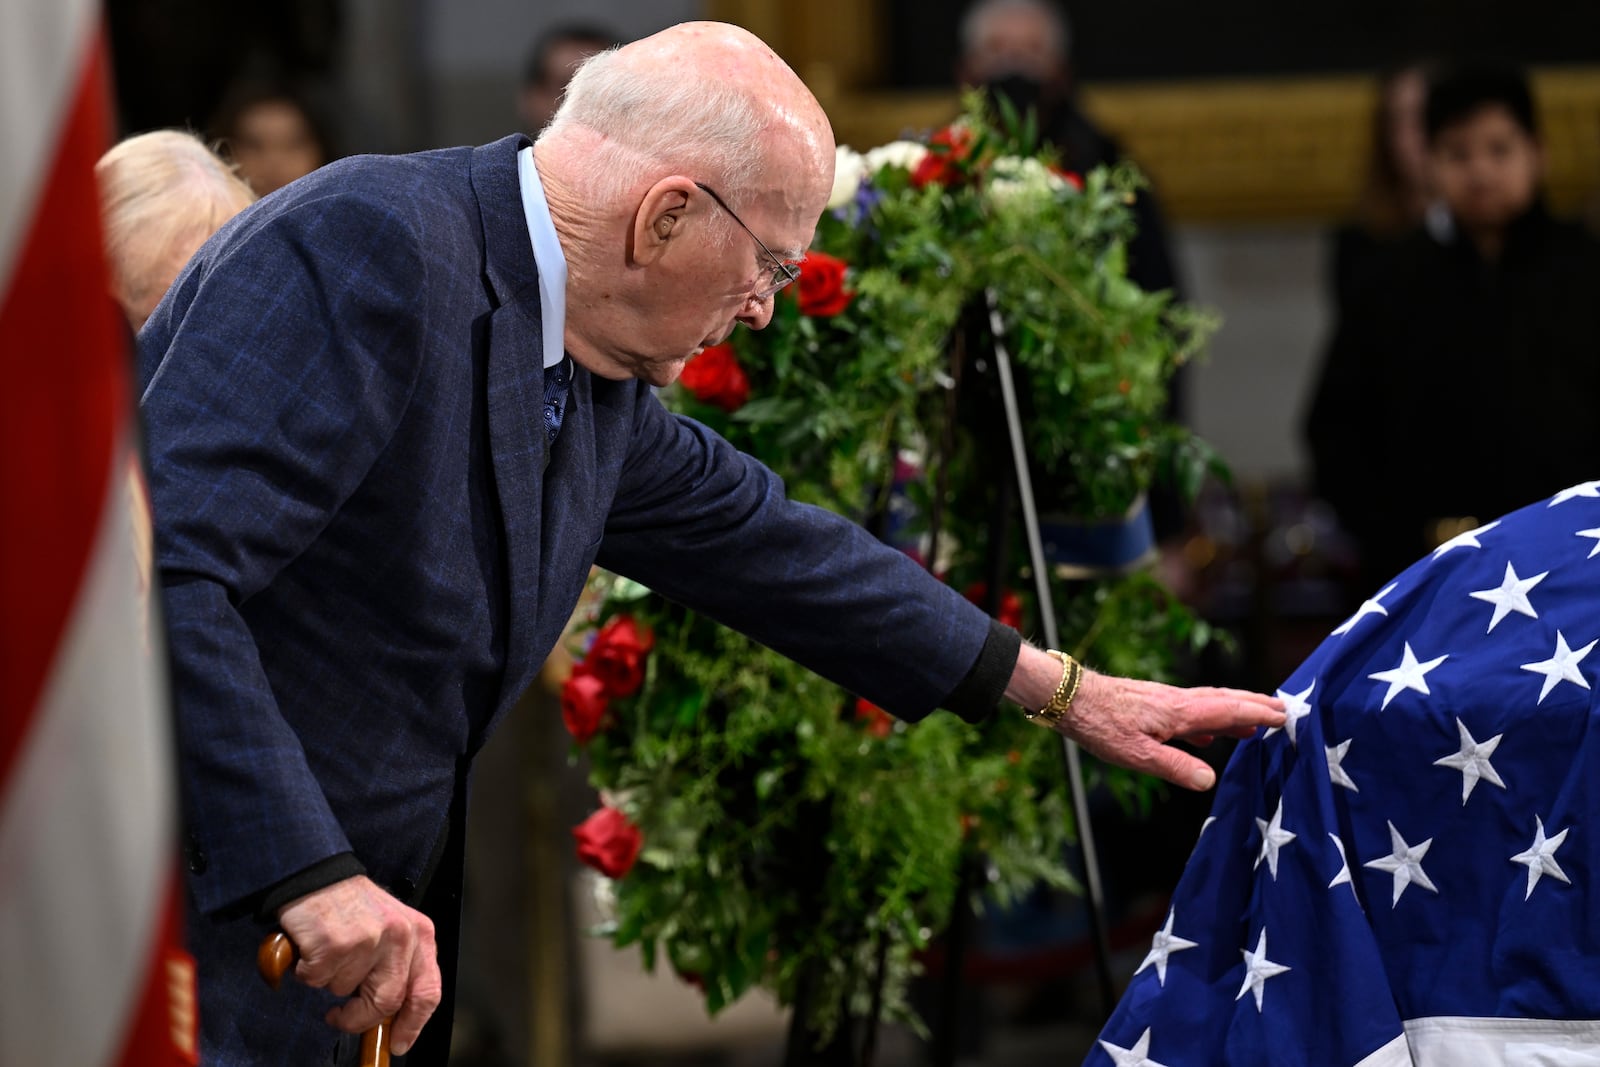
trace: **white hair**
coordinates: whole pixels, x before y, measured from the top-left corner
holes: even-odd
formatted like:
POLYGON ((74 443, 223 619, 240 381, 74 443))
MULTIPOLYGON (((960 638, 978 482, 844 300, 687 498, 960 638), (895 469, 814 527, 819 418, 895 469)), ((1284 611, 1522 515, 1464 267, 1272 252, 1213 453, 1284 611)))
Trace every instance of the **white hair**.
POLYGON ((194 134, 177 130, 159 130, 126 139, 108 150, 95 165, 108 258, 116 290, 135 303, 148 295, 160 265, 179 247, 197 245, 256 198, 245 182, 194 134))
POLYGON ((648 178, 679 172, 709 185, 731 203, 736 203, 764 169, 761 135, 768 124, 759 102, 734 82, 705 77, 694 71, 660 64, 635 64, 615 48, 591 56, 575 73, 552 120, 540 136, 541 142, 580 127, 603 137, 602 146, 583 160, 582 180, 594 198, 606 203, 633 190, 648 178))
POLYGON ((959 26, 959 41, 962 52, 969 55, 977 50, 981 42, 985 21, 991 16, 1006 11, 1029 11, 1040 15, 1046 20, 1054 52, 1065 62, 1068 57, 1070 41, 1070 23, 1059 5, 1048 0, 977 0, 964 13, 959 26))

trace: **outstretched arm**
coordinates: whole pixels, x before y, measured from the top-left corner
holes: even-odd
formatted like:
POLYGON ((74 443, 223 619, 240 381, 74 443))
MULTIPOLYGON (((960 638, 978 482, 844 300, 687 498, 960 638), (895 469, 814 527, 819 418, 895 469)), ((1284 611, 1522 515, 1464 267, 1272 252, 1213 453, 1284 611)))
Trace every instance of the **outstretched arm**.
MULTIPOLYGON (((1057 729, 1099 759, 1157 776, 1185 788, 1204 791, 1215 785, 1215 772, 1201 760, 1165 743, 1176 738, 1203 741, 1217 735, 1247 736, 1260 726, 1282 726, 1284 719, 1282 701, 1260 694, 1222 688, 1181 688, 1153 682, 1107 676, 1085 669, 1076 693, 1057 729)), ((1048 704, 1063 676, 1064 664, 1041 650, 1024 645, 1005 696, 1030 711, 1048 704)))

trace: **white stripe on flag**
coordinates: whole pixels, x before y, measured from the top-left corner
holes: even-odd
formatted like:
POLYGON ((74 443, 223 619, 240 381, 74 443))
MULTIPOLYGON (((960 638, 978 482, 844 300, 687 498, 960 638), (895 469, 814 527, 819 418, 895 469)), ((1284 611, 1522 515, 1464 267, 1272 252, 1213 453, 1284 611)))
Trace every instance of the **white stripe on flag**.
POLYGON ((1405 1033, 1401 1033, 1381 1047, 1359 1061, 1354 1067, 1414 1067, 1405 1033))
POLYGON ((1567 1020, 1461 1017, 1430 1017, 1409 1020, 1404 1023, 1415 1067, 1458 1067, 1470 1064, 1495 1064, 1507 1067, 1593 1067, 1600 1062, 1600 1020, 1567 1020))
POLYGON ((170 731, 164 689, 154 656, 140 645, 148 627, 142 619, 129 502, 127 443, 121 441, 115 463, 83 586, 27 740, 0 797, 0 941, 14 966, 0 967, 0 1065, 96 1067, 119 1053, 152 956, 176 849, 170 731))
POLYGON ((97 6, 92 0, 43 0, 36 2, 0 2, 0 131, 4 131, 5 147, 0 153, 0 293, 6 292, 16 266, 17 248, 31 224, 38 187, 47 175, 88 50, 95 42, 97 6))

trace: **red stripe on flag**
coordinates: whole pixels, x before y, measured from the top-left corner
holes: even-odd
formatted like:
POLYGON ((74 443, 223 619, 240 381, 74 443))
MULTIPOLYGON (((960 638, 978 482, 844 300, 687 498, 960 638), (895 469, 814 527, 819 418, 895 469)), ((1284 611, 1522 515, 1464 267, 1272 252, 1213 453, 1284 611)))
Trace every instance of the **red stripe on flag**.
POLYGON ((108 143, 106 66, 99 35, 88 37, 81 72, 54 156, 49 165, 14 265, 0 263, 0 281, 11 278, 0 305, 0 354, 4 369, 0 391, 0 498, 5 516, 0 555, 0 782, 6 778, 33 715, 82 580, 111 472, 114 442, 120 438, 131 399, 126 334, 108 294, 93 165, 108 143))
POLYGON ((163 916, 149 950, 146 972, 140 976, 142 993, 127 1030, 121 1054, 112 1063, 119 1067, 175 1067, 199 1064, 198 1008, 195 961, 188 953, 180 949, 182 920, 180 882, 175 865, 163 903, 163 916))

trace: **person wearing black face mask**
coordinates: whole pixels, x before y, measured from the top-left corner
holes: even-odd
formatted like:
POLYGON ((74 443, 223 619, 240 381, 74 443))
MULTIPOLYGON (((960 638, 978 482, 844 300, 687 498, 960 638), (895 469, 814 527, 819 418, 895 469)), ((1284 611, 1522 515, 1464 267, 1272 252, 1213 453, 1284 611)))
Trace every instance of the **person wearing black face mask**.
MULTIPOLYGON (((960 24, 957 76, 962 86, 982 88, 994 106, 1006 101, 1019 115, 1034 113, 1042 142, 1057 150, 1064 168, 1081 174, 1123 161, 1123 150, 1080 111, 1073 99, 1066 20, 1055 4, 1044 0, 978 0, 967 9, 960 24)), ((1125 904, 1145 891, 1169 892, 1181 873, 1183 849, 1148 850, 1149 840, 1191 842, 1206 809, 1174 800, 1134 828, 1113 805, 1098 806, 1094 816, 1102 842, 1100 859, 1115 891, 1107 896, 1112 924, 1126 918, 1125 904), (1146 843, 1135 849, 1124 845, 1132 840, 1146 843), (1150 858, 1165 852, 1170 859, 1150 858)), ((1137 233, 1128 248, 1130 278, 1146 291, 1169 291, 1183 299, 1156 196, 1146 189, 1133 202, 1137 233)), ((958 416, 985 454, 980 460, 1003 472, 1010 460, 1005 451, 1006 434, 993 375, 978 364, 975 374, 964 377, 958 416)), ((1150 495, 1150 516, 1161 552, 1160 576, 1181 594, 1192 582, 1180 547, 1187 524, 1186 508, 1175 489, 1157 483, 1150 495)), ((1035 472, 1034 489, 1043 523, 1065 510, 1062 485, 1035 472)), ((1059 1003, 1057 987, 1047 985, 1038 990, 1036 1003, 1041 1018, 1055 1018, 1059 1003)), ((1170 381, 1168 418, 1182 421, 1183 371, 1170 381)), ((1017 382, 1022 411, 1030 410, 1028 381, 1024 375, 1017 382)), ((1048 907, 1037 898, 1023 907, 1048 907)))
MULTIPOLYGON (((1063 166, 1079 173, 1121 161, 1125 156, 1117 142, 1097 128, 1074 104, 1070 71, 1068 23, 1058 7, 1047 0, 979 0, 965 12, 960 27, 960 56, 956 71, 962 85, 982 87, 992 101, 1007 100, 1019 113, 1035 112, 1042 139, 1061 153, 1063 166)), ((1138 232, 1129 249, 1130 277, 1147 291, 1172 290, 1179 299, 1183 294, 1169 249, 1163 218, 1155 195, 1147 190, 1138 197, 1134 207, 1138 232)))
MULTIPOLYGON (((956 73, 962 85, 981 87, 995 104, 1004 99, 1020 114, 1035 113, 1042 142, 1058 150, 1064 168, 1081 174, 1125 159, 1119 144, 1095 127, 1076 105, 1072 95, 1067 21, 1058 7, 1048 0, 979 0, 965 11, 959 29, 960 56, 956 73)), ((1154 193, 1146 190, 1137 196, 1133 207, 1137 231, 1128 248, 1128 276, 1146 291, 1171 291, 1177 300, 1184 296, 1169 248, 1161 212, 1154 193)), ((1181 595, 1189 580, 1175 546, 1186 525, 1186 510, 1177 492, 1158 484, 1151 494, 1151 512, 1157 541, 1164 543, 1162 574, 1181 595)), ((1184 421, 1184 372, 1181 368, 1169 383, 1168 419, 1184 421)), ((1052 504, 1047 487, 1039 505, 1047 511, 1052 504)))

